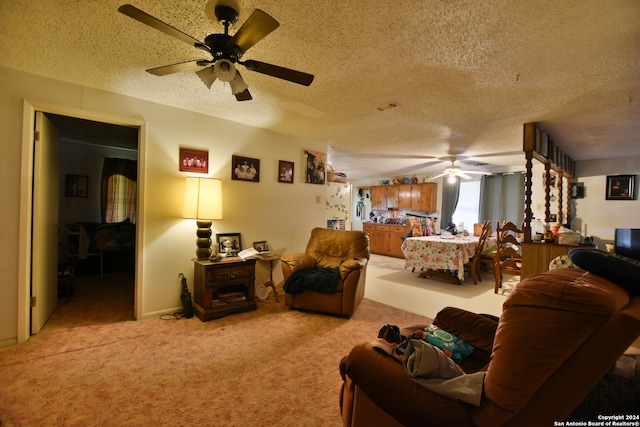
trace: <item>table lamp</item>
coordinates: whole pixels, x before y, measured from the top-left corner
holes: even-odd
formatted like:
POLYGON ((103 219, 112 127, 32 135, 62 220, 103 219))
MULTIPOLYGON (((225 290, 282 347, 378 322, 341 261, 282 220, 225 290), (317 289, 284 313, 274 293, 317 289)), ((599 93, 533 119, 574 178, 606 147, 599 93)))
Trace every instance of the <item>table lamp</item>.
POLYGON ((196 233, 197 237, 196 244, 197 248, 196 253, 198 259, 209 259, 211 255, 211 237, 212 233, 211 228, 212 220, 217 219, 222 219, 222 206, 221 183, 220 179, 190 177, 186 178, 183 217, 188 218, 196 219, 198 228, 196 233))

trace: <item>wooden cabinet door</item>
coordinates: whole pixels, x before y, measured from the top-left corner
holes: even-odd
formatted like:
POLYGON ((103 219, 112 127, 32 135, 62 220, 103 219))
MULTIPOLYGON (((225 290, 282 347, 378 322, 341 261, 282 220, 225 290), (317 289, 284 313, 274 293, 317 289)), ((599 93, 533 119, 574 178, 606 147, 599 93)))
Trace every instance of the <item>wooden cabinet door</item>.
POLYGON ((398 209, 399 207, 399 186, 387 186, 386 189, 386 205, 387 209, 392 208, 398 209))
POLYGON ((412 185, 399 185, 398 188, 398 207, 401 209, 405 208, 414 210, 412 204, 412 185))
POLYGON ((423 212, 433 212, 437 211, 437 184, 433 183, 424 183, 422 184, 418 184, 412 185, 412 210, 423 212))
POLYGON ((371 188, 372 210, 386 210, 387 206, 386 186, 373 186, 371 188))
POLYGON ((389 255, 395 257, 404 258, 404 254, 401 249, 403 238, 407 236, 409 232, 410 228, 409 226, 392 226, 389 235, 389 255))
POLYGON ((422 199, 423 189, 423 184, 413 184, 411 187, 411 210, 419 212, 427 212, 424 208, 425 206, 422 199))
POLYGON ((389 255, 389 226, 383 225, 376 226, 375 239, 375 253, 383 255, 389 255))

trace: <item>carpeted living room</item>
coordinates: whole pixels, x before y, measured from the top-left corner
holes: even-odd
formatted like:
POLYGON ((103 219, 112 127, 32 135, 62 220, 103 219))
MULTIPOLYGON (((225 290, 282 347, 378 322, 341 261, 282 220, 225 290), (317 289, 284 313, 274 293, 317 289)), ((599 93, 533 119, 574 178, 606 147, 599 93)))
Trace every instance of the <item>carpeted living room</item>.
MULTIPOLYGON (((352 317, 346 318, 288 308, 283 302, 282 283, 278 284, 279 303, 272 293, 254 310, 204 322, 195 317, 187 319, 177 314, 137 321, 133 320, 133 275, 127 270, 105 275, 103 280, 93 275, 75 277, 73 298, 61 298, 59 306, 40 333, 24 344, 0 348, 0 377, 4 386, 0 390, 0 418, 3 426, 24 425, 145 425, 296 426, 343 426, 340 403, 343 380, 339 368, 341 360, 358 344, 374 342, 382 325, 429 325, 440 310, 448 306, 492 316, 500 316, 505 301, 519 281, 519 276, 510 277, 496 294, 492 273, 482 272, 477 286, 466 280, 460 287, 444 281, 418 277, 418 273, 405 268, 405 260, 373 254, 368 265, 365 296, 352 317)), ((625 353, 640 354, 639 339, 625 353)))
POLYGON ((513 280, 505 283, 505 293, 493 294, 493 276, 483 272, 483 282, 458 286, 442 281, 423 278, 405 268, 403 259, 372 255, 368 266, 365 298, 351 319, 289 309, 284 305, 280 286, 278 303, 272 294, 264 301, 258 302, 258 309, 206 322, 194 318, 177 320, 170 316, 133 322, 133 280, 129 273, 121 272, 105 275, 103 282, 92 276, 78 276, 75 281, 75 293, 67 303, 64 298, 44 329, 25 344, 0 348, 0 376, 4 385, 0 391, 2 425, 221 425, 342 426, 339 403, 341 383, 339 363, 355 344, 374 340, 381 326, 387 323, 403 326, 429 322, 441 308, 450 305, 474 311, 498 315, 513 280))

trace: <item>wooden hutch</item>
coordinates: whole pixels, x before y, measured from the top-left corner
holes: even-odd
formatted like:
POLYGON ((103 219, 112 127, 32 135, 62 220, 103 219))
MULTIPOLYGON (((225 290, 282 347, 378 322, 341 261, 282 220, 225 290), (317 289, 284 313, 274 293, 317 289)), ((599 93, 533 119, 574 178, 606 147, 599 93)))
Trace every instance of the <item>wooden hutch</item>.
POLYGON ((551 222, 551 216, 555 213, 557 223, 570 228, 571 212, 571 203, 570 190, 575 171, 575 162, 571 157, 562 151, 561 147, 554 142, 550 135, 546 133, 535 123, 526 123, 524 127, 523 144, 526 160, 525 187, 524 238, 522 249, 523 262, 521 273, 521 279, 548 270, 549 262, 558 256, 566 254, 577 246, 552 243, 535 242, 532 238, 532 229, 531 225, 533 218, 532 206, 533 164, 534 160, 541 162, 544 166, 543 188, 545 195, 545 223, 551 222), (560 184, 557 188, 556 206, 552 206, 553 197, 551 196, 552 170, 560 184))

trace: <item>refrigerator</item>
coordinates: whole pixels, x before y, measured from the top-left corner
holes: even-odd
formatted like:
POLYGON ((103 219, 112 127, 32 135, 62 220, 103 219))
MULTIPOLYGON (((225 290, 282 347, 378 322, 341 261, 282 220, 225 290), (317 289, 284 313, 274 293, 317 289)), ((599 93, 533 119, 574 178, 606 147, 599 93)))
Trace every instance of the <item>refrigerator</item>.
POLYGON ((351 230, 351 218, 350 214, 352 190, 352 185, 348 183, 328 182, 326 192, 326 201, 325 205, 326 209, 327 228, 338 230, 351 230))

